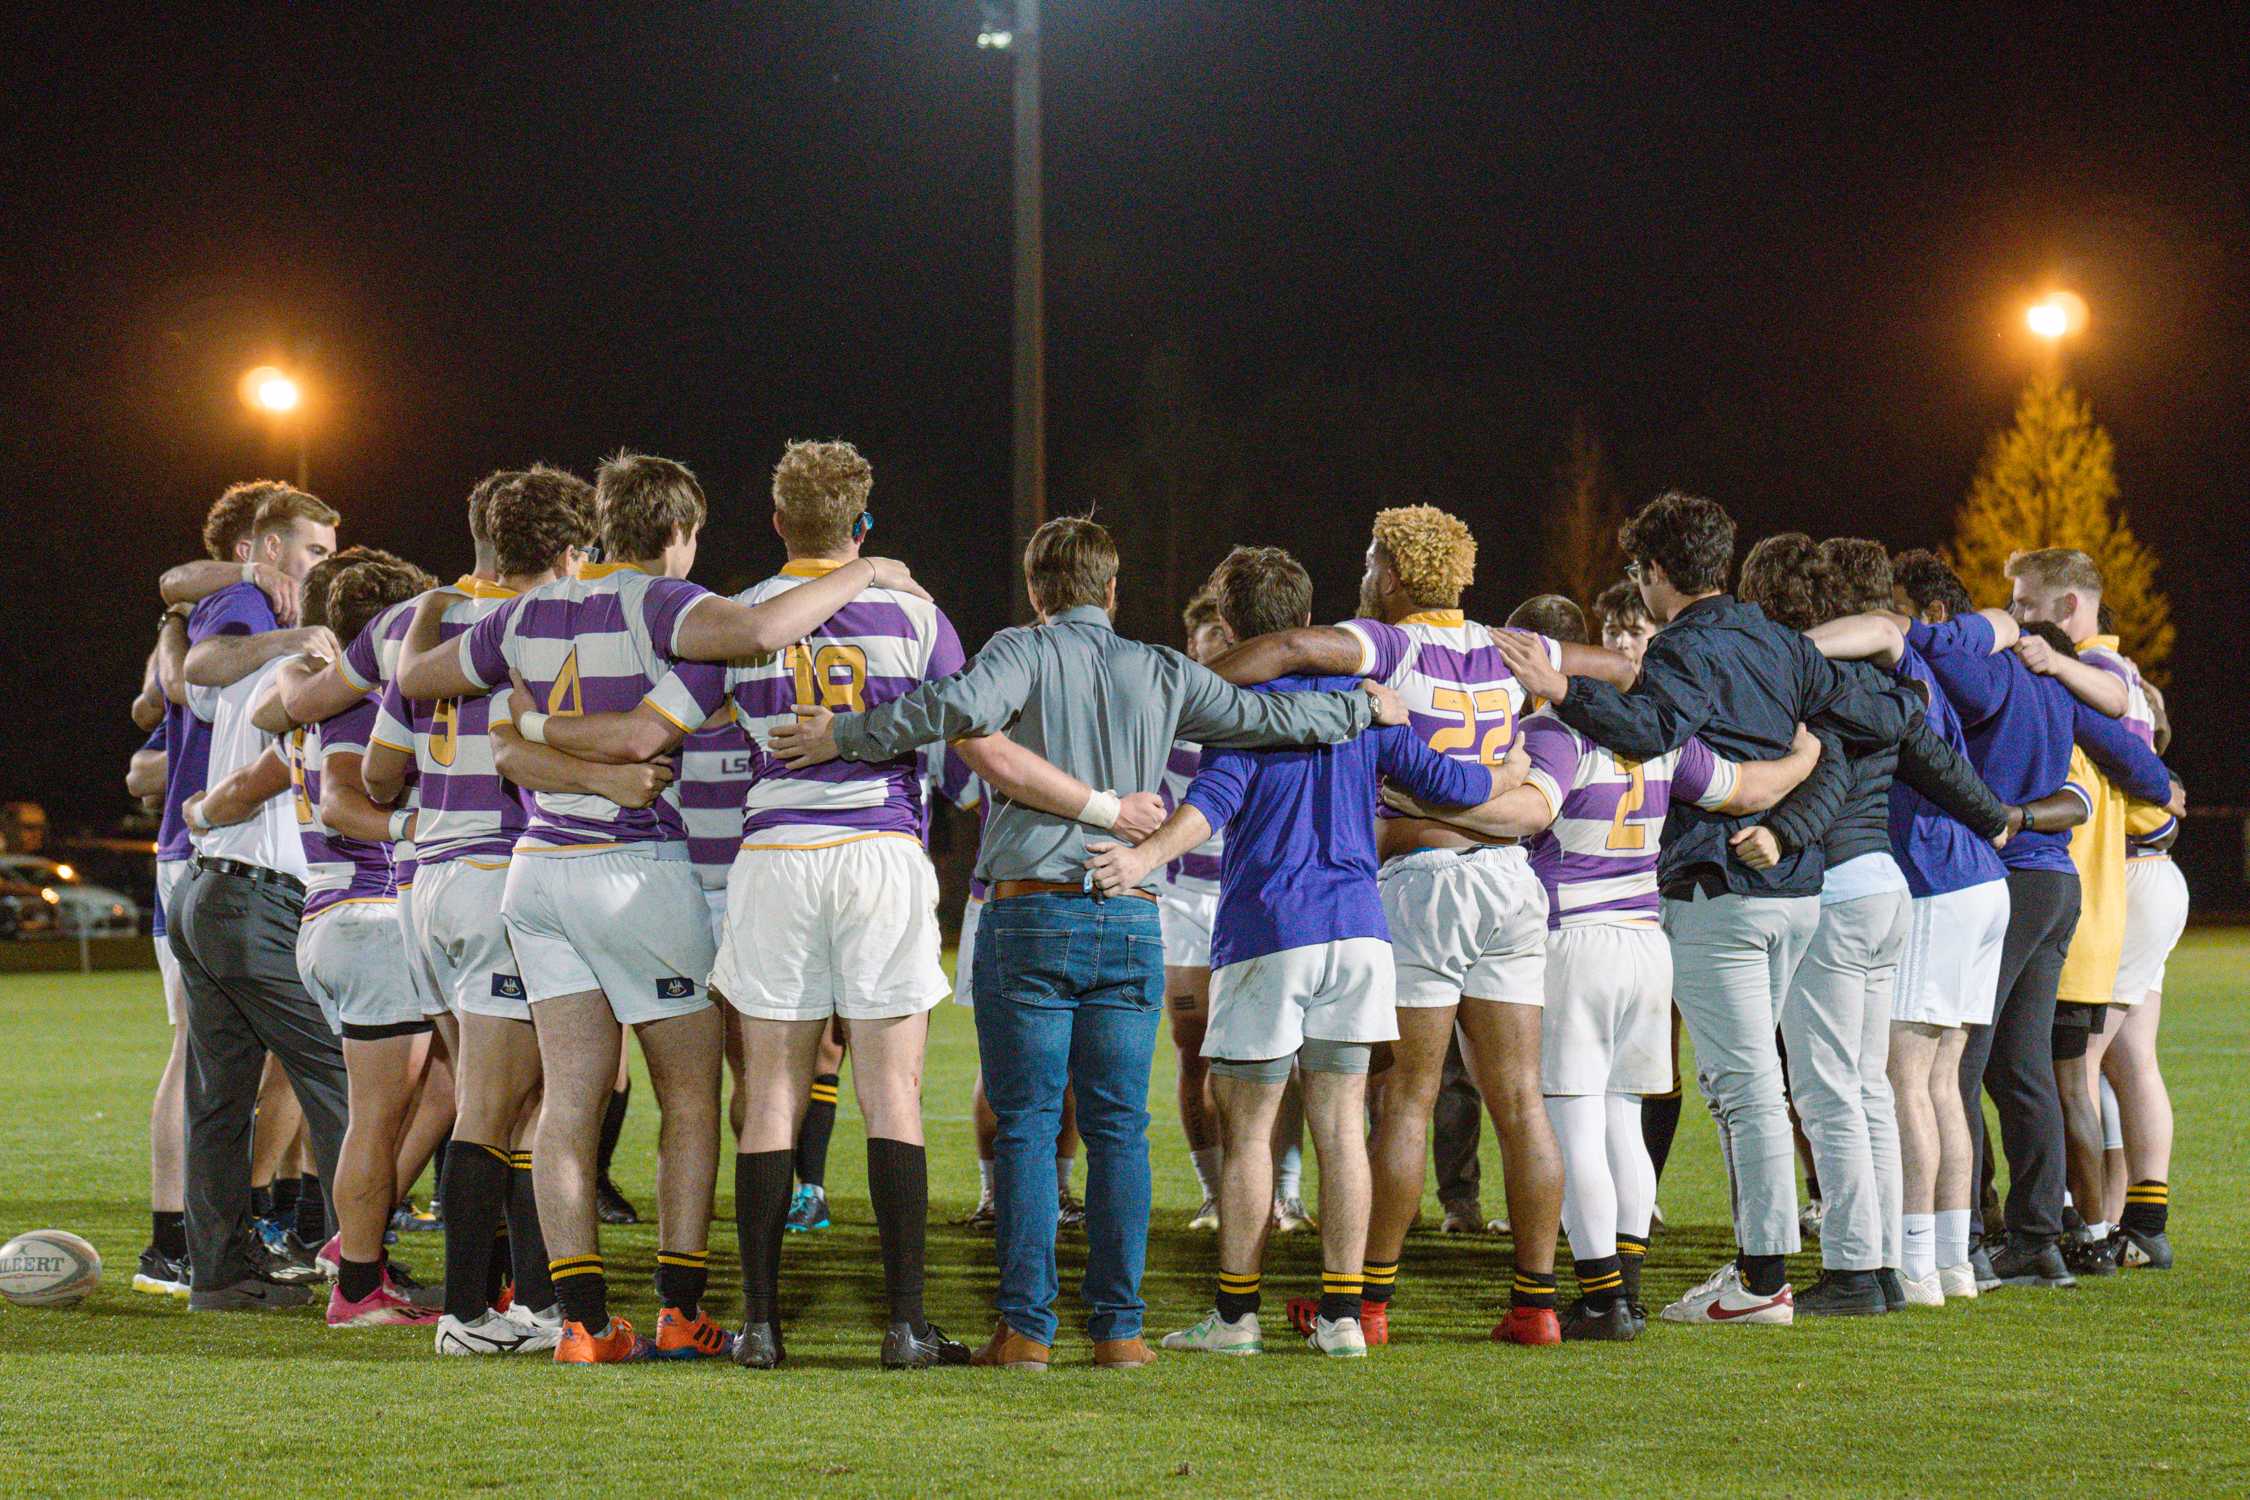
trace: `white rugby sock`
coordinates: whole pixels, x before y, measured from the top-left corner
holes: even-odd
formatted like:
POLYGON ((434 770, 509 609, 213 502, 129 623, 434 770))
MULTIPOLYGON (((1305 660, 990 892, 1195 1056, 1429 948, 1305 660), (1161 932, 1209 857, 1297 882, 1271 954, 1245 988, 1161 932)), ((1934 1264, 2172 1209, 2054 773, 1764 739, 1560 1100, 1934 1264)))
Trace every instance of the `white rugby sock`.
POLYGON ((1059 1190, 1067 1192, 1071 1184, 1075 1158, 1071 1155, 1058 1155, 1056 1159, 1056 1171, 1059 1190))
POLYGON ((993 1191, 995 1164, 993 1159, 980 1157, 978 1163, 981 1193, 989 1197, 993 1191))
POLYGON ((1292 1201, 1301 1198, 1302 1158, 1302 1148, 1293 1144, 1284 1151, 1276 1167, 1276 1201, 1292 1201))
POLYGON ((1937 1264, 1942 1267, 1966 1263, 1970 1255, 1970 1237, 1971 1211, 1966 1208, 1956 1209, 1940 1209, 1934 1214, 1937 1264))
POLYGON ((1657 1179, 1642 1130, 1642 1105, 1640 1096, 1609 1094, 1603 1098, 1608 1166, 1616 1192, 1616 1232, 1644 1241, 1648 1238, 1655 1208, 1657 1179))
POLYGON ((1214 1146, 1191 1151, 1191 1160, 1205 1199, 1214 1201, 1218 1195, 1222 1156, 1221 1148, 1214 1146))
POLYGON ((1618 1195, 1610 1167, 1604 1096, 1548 1096, 1545 1106, 1556 1137, 1564 1169, 1564 1194, 1561 1217, 1574 1261, 1584 1262, 1617 1255, 1618 1195))
POLYGON ((1936 1214, 1903 1214, 1903 1241, 1901 1270, 1906 1278, 1919 1281, 1926 1278, 1937 1269, 1936 1214))

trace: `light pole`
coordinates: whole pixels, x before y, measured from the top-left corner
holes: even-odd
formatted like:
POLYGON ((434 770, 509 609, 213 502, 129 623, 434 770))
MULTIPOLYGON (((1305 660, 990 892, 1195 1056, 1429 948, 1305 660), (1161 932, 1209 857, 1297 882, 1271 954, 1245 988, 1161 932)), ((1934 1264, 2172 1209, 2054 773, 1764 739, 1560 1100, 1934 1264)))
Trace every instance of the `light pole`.
POLYGON ((1030 618, 1018 563, 1032 535, 1046 518, 1046 464, 1044 446, 1043 216, 1041 194, 1039 0, 1015 0, 1012 23, 1002 5, 986 0, 979 47, 1010 52, 1014 68, 1013 532, 1015 549, 1010 569, 1020 580, 1010 589, 1018 621, 1030 618))
MULTIPOLYGON (((302 404, 303 392, 298 381, 277 367, 260 366, 246 373, 241 382, 242 393, 247 404, 281 422, 287 422, 302 404)), ((296 488, 309 491, 309 440, 305 422, 299 415, 292 423, 296 440, 296 488)))

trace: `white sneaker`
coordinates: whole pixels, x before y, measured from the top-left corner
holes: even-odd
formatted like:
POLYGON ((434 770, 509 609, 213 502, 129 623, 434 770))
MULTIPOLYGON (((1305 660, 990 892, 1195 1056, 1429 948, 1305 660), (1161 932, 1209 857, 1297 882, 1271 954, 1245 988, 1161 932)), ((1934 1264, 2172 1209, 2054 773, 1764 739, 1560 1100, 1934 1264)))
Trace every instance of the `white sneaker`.
POLYGON ((519 1303, 511 1305, 505 1315, 530 1337, 524 1346, 525 1352, 550 1351, 559 1344, 563 1333, 563 1317, 559 1302, 542 1311, 536 1311, 519 1303))
POLYGON ((1793 1292, 1787 1284, 1771 1296, 1753 1293, 1743 1286, 1737 1264, 1729 1260, 1703 1282, 1661 1312, 1662 1319, 1678 1323, 1697 1323, 1793 1324, 1794 1318, 1793 1292))
POLYGON ((1238 1355, 1255 1355, 1263 1352, 1262 1334, 1256 1313, 1249 1313, 1237 1322, 1229 1323, 1214 1309, 1201 1321, 1187 1329, 1166 1334, 1160 1341, 1160 1347, 1167 1350, 1238 1355))
MULTIPOLYGON (((502 1355, 529 1351, 536 1347, 524 1327, 508 1315, 488 1309, 476 1319, 465 1322, 448 1313, 439 1319, 435 1336, 435 1351, 440 1355, 464 1356, 477 1355, 502 1355)), ((552 1341, 543 1347, 553 1348, 552 1341)))
POLYGON ((1196 1216, 1192 1218, 1187 1227, 1192 1231, 1216 1231, 1219 1223, 1218 1207, 1215 1198, 1206 1197, 1196 1216))
POLYGON ((1899 1280, 1904 1293, 1906 1305, 1910 1307, 1942 1307, 1947 1295, 1939 1273, 1934 1269, 1919 1279, 1900 1273, 1899 1280))
POLYGON ((1980 1295, 1974 1267, 1968 1261, 1949 1266, 1940 1267, 1937 1274, 1943 1297, 1948 1300, 1973 1299, 1980 1295))
POLYGON ((1283 1234, 1288 1234, 1316 1228, 1316 1222, 1308 1212, 1300 1197, 1281 1198, 1277 1197, 1273 1206, 1273 1232, 1283 1234))
POLYGON ((1332 1358, 1365 1358, 1368 1352, 1359 1320, 1353 1317, 1332 1321, 1324 1317, 1316 1317, 1312 1333, 1307 1338, 1307 1345, 1316 1352, 1332 1358))
POLYGON ((1808 1242, 1818 1240, 1825 1210, 1823 1202, 1818 1199, 1810 1199, 1801 1208, 1798 1218, 1802 1238, 1808 1242))

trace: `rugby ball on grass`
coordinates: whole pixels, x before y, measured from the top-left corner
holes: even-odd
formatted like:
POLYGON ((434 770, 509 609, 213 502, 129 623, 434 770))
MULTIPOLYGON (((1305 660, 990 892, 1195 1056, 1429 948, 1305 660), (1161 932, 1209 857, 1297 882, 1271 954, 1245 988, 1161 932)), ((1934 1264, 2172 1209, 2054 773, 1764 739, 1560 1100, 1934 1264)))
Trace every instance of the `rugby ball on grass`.
POLYGON ((20 1306, 52 1307, 69 1306, 81 1301, 99 1283, 101 1267, 100 1255, 86 1239, 62 1230, 42 1229, 20 1235, 0 1247, 0 1295, 20 1306))

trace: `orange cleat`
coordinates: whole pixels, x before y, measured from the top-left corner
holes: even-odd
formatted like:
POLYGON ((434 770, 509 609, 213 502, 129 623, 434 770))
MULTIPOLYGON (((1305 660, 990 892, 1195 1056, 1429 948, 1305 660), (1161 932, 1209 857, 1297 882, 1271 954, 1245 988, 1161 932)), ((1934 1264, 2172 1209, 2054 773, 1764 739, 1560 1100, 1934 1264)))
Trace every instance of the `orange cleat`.
POLYGON ((660 1314, 653 1357, 665 1360, 686 1360, 706 1358, 728 1358, 733 1354, 736 1336, 718 1325, 701 1309, 692 1320, 675 1308, 667 1307, 660 1314))
POLYGON ((637 1335, 628 1319, 613 1317, 608 1332, 599 1338, 589 1333, 580 1322, 566 1320, 560 1342, 555 1347, 555 1361, 582 1364, 643 1361, 652 1358, 655 1346, 644 1337, 637 1335))
POLYGON ((491 1305, 491 1310, 505 1314, 514 1303, 513 1280, 504 1280, 498 1297, 491 1305))
MULTIPOLYGON (((1359 1321, 1364 1341, 1367 1346, 1387 1345, 1389 1341, 1388 1320, 1389 1303, 1362 1300, 1359 1321)), ((1301 1334, 1311 1337, 1318 1314, 1319 1299, 1312 1297, 1295 1297, 1288 1300, 1287 1311, 1291 1325, 1301 1334)))
POLYGON ((1494 1341, 1529 1346, 1560 1344, 1561 1336, 1558 1314, 1554 1309, 1511 1306, 1502 1322, 1493 1329, 1491 1336, 1494 1341))

